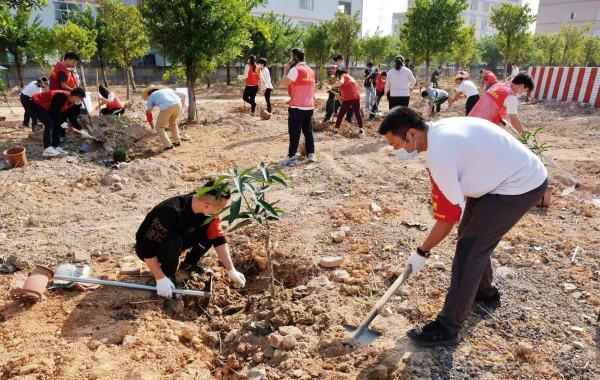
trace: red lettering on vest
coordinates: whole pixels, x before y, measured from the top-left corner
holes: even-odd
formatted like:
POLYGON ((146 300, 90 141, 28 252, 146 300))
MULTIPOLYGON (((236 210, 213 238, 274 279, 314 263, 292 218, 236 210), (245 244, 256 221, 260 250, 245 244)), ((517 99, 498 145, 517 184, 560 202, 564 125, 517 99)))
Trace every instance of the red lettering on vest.
POLYGON ((343 74, 344 83, 340 87, 341 95, 344 101, 351 100, 360 99, 360 93, 357 85, 355 80, 348 74, 343 74))
POLYGON ((504 102, 507 97, 515 94, 510 84, 508 83, 497 83, 490 87, 476 104, 471 111, 468 116, 482 118, 490 121, 496 124, 500 125, 503 117, 507 112, 504 102))
POLYGON ((248 67, 248 75, 246 78, 245 85, 248 86, 257 86, 259 85, 260 73, 257 67, 253 69, 251 65, 247 65, 248 67))
POLYGON ((298 73, 296 80, 291 83, 289 87, 289 91, 291 98, 289 105, 291 107, 314 108, 315 72, 305 64, 300 63, 296 66, 298 73))
POLYGON ((50 90, 63 90, 62 86, 59 79, 59 73, 62 72, 64 73, 67 79, 65 83, 68 86, 72 88, 77 88, 77 83, 75 77, 72 71, 62 62, 58 62, 55 66, 50 76, 50 90))
MULTIPOLYGON (((63 90, 51 90, 49 91, 44 91, 40 93, 33 95, 32 100, 38 105, 48 111, 50 111, 51 107, 52 101, 55 95, 60 94, 64 94, 67 96, 69 95, 69 91, 63 90)), ((59 112, 63 113, 67 111, 67 110, 74 105, 68 99, 63 106, 59 110, 59 112)))

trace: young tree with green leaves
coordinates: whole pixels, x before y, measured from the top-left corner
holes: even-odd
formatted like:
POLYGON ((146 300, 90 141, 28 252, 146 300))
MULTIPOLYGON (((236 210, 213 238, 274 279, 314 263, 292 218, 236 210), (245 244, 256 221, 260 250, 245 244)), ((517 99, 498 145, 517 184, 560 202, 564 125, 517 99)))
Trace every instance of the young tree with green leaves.
POLYGON ((331 22, 326 22, 318 24, 309 26, 304 33, 303 44, 306 56, 310 57, 316 64, 319 84, 319 88, 322 88, 323 82, 326 77, 325 68, 326 63, 330 60, 333 53, 333 42, 330 35, 331 22))
POLYGON ((384 36, 378 31, 372 36, 368 36, 361 38, 359 42, 360 54, 364 59, 372 62, 376 65, 384 63, 389 55, 395 53, 394 46, 394 42, 395 38, 391 36, 384 36))
POLYGON ((502 51, 500 49, 500 44, 496 35, 489 35, 491 36, 486 36, 479 39, 476 44, 476 48, 481 61, 486 63, 487 67, 495 69, 499 64, 503 62, 504 58, 502 51))
POLYGON ((47 0, 4 0, 3 2, 10 8, 27 11, 31 11, 33 9, 39 9, 47 4, 47 0))
POLYGON ((244 48, 251 45, 250 34, 248 28, 252 20, 250 10, 258 3, 253 0, 177 0, 170 1, 158 0, 144 0, 140 5, 140 9, 152 38, 157 44, 162 52, 173 62, 179 63, 185 66, 186 76, 190 105, 188 113, 188 121, 192 122, 197 121, 195 98, 194 93, 197 79, 205 76, 215 70, 217 64, 229 62, 240 56, 244 48))
POLYGON ((573 25, 563 24, 558 34, 563 41, 563 48, 561 66, 571 66, 580 63, 583 59, 582 43, 583 43, 585 34, 591 29, 591 25, 589 24, 579 27, 573 25))
POLYGON ((477 55, 475 36, 475 28, 473 25, 460 29, 458 33, 458 39, 452 47, 451 58, 455 65, 462 67, 468 67, 477 60, 478 54, 477 55))
POLYGON ((551 66, 559 64, 562 59, 562 53, 564 42, 562 36, 557 33, 553 34, 544 33, 535 36, 535 49, 533 62, 534 64, 551 66))
MULTIPOLYGON (((148 31, 143 21, 138 7, 131 5, 127 5, 115 0, 103 0, 97 10, 98 17, 104 22, 106 30, 105 35, 106 37, 104 49, 106 51, 111 52, 111 58, 125 69, 127 84, 127 99, 130 99, 130 85, 134 86, 132 75, 132 65, 135 60, 143 57, 148 53, 150 48, 148 31)), ((131 88, 135 91, 135 87, 131 88)))
POLYGON ((461 12, 468 7, 464 0, 416 0, 415 5, 409 9, 406 16, 407 20, 400 30, 400 38, 405 40, 409 51, 413 53, 412 59, 416 61, 418 56, 425 61, 426 67, 426 76, 429 81, 429 69, 434 57, 445 51, 460 40, 460 30, 463 24, 461 12))
POLYGON ((359 51, 359 42, 361 30, 361 26, 360 13, 357 12, 351 16, 339 11, 335 16, 335 19, 331 21, 330 32, 334 50, 344 56, 346 69, 347 69, 351 60, 359 51))
MULTIPOLYGON (((31 12, 27 10, 19 9, 12 11, 5 5, 0 5, 0 50, 10 53, 13 57, 20 86, 24 85, 22 74, 22 68, 24 60, 30 56, 40 58, 39 45, 40 37, 46 34, 46 29, 40 26, 40 22, 39 18, 30 19, 31 12)), ((50 47, 53 43, 49 41, 50 47)))
POLYGON ((587 67, 588 66, 596 66, 600 65, 600 37, 593 36, 591 37, 585 37, 583 43, 582 42, 583 58, 582 65, 587 67))
MULTIPOLYGON (((57 25, 54 30, 54 37, 60 56, 67 52, 74 52, 79 55, 80 59, 83 61, 89 61, 96 52, 97 49, 95 40, 97 34, 97 30, 88 30, 81 27, 71 21, 67 21, 64 25, 57 25)), ((82 82, 84 90, 86 88, 85 75, 82 76, 83 82, 82 82)), ((82 69, 83 71, 83 62, 80 62, 82 69)))
POLYGON ((507 77, 511 61, 515 61, 518 54, 515 53, 519 39, 523 40, 523 36, 528 34, 529 25, 537 19, 532 13, 530 6, 527 4, 522 6, 503 3, 498 7, 496 7, 491 11, 490 24, 497 29, 499 38, 502 43, 501 49, 506 60, 505 75, 507 77))

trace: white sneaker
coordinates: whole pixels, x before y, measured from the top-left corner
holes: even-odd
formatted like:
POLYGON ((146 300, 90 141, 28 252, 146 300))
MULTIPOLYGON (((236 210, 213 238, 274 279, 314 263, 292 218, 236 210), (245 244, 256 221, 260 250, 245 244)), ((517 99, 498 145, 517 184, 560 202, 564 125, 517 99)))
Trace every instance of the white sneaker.
POLYGON ((287 156, 281 161, 281 165, 284 166, 295 166, 297 163, 297 159, 295 156, 291 157, 287 156))
POLYGON ((60 153, 54 148, 50 146, 50 147, 45 148, 42 154, 43 157, 55 157, 60 155, 62 153, 60 153))
POLYGON ((337 128, 333 128, 332 131, 332 133, 337 135, 339 133, 339 129, 337 128))
POLYGON ((362 135, 365 133, 364 129, 362 128, 359 129, 359 134, 362 135))
POLYGON ((315 153, 312 153, 308 154, 308 159, 309 161, 314 163, 318 162, 317 158, 315 153))
POLYGON ((56 151, 60 154, 64 155, 68 155, 69 153, 68 151, 61 147, 58 147, 54 148, 55 150, 56 151))

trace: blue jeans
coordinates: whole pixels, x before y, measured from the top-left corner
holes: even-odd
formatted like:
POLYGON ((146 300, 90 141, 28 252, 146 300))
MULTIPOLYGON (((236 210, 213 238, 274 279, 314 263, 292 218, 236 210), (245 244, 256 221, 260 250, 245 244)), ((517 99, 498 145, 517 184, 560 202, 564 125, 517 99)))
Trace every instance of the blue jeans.
POLYGON ((365 108, 366 110, 370 110, 372 108, 376 101, 376 91, 375 87, 366 87, 365 90, 365 108))

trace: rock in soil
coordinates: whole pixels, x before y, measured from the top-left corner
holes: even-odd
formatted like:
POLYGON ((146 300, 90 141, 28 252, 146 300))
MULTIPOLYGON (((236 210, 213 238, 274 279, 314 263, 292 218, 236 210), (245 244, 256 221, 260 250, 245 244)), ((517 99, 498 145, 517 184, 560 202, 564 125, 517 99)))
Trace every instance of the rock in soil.
POLYGON ((339 243, 343 242, 346 236, 346 234, 342 231, 335 231, 331 233, 331 237, 332 239, 335 243, 339 243))
POLYGON ((320 259, 319 265, 325 268, 333 268, 337 267, 341 265, 343 261, 343 258, 339 256, 327 256, 329 257, 324 257, 320 259))
POLYGON ((266 380, 267 373, 265 368, 253 367, 255 368, 250 369, 248 373, 247 379, 250 380, 266 380))

